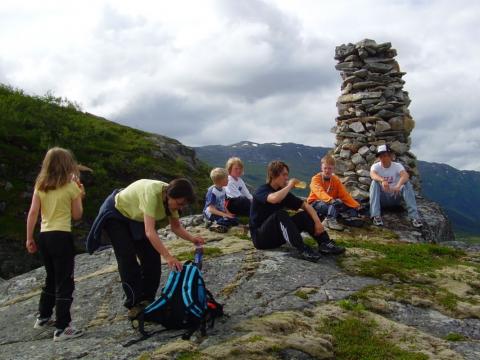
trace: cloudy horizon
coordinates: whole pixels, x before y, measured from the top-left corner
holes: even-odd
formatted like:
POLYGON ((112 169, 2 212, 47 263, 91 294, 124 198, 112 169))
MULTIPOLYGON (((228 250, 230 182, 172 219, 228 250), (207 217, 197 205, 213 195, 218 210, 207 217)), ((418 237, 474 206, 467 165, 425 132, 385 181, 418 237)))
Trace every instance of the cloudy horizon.
POLYGON ((469 1, 382 1, 374 0, 322 2, 310 0, 235 0, 177 1, 89 1, 78 3, 55 1, 38 2, 17 0, 1 2, 0 11, 2 53, 0 57, 0 82, 36 95, 52 93, 80 104, 83 110, 125 125, 175 138, 188 146, 227 145, 247 140, 259 143, 291 142, 314 146, 332 147, 336 136, 330 132, 337 114, 335 103, 340 93, 341 76, 335 69, 334 46, 369 38, 381 42, 391 42, 398 53, 397 60, 402 70, 406 72, 404 90, 409 92, 412 102, 408 108, 417 124, 412 133, 412 150, 420 160, 449 164, 459 169, 480 171, 480 104, 475 98, 480 76, 475 70, 480 56, 480 47, 476 46, 476 22, 480 14, 480 3, 469 1))

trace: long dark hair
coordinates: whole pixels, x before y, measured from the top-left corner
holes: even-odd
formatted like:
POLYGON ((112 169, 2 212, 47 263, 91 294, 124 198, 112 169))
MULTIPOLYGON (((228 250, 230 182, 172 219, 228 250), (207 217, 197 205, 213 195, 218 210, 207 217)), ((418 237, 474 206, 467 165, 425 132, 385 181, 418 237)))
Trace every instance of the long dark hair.
POLYGON ((195 202, 195 196, 193 187, 190 181, 185 178, 179 178, 171 181, 168 186, 166 190, 166 194, 168 197, 176 199, 183 198, 187 201, 187 203, 191 204, 195 202))

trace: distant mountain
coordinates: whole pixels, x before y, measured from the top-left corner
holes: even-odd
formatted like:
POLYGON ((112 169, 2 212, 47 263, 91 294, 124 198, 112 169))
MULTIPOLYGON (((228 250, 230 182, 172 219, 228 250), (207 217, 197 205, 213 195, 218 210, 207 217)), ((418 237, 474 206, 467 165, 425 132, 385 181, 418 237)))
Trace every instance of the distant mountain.
MULTIPOLYGON (((93 173, 81 173, 87 195, 84 202, 85 211, 83 220, 75 229, 74 233, 78 239, 78 250, 84 248, 81 240, 104 199, 113 189, 124 187, 133 181, 142 178, 153 178, 167 181, 180 176, 187 176, 194 183, 201 203, 204 191, 210 184, 207 166, 195 157, 195 152, 174 139, 133 129, 81 111, 77 105, 65 99, 52 96, 29 96, 18 90, 0 84, 0 278, 6 278, 27 271, 40 264, 39 255, 31 256, 25 251, 25 222, 31 199, 35 178, 39 171, 42 159, 48 147, 59 146, 71 149, 79 162, 93 169, 93 173)), ((200 202, 196 210, 200 210, 200 202)))
MULTIPOLYGON (((270 143, 260 144, 248 141, 244 141, 229 146, 213 145, 194 148, 199 158, 212 166, 224 166, 227 159, 232 156, 239 156, 245 162, 245 181, 255 188, 265 181, 265 171, 267 163, 274 159, 281 159, 289 165, 291 176, 304 180, 308 182, 314 173, 319 172, 319 160, 331 149, 323 147, 315 147, 292 143, 270 143)), ((460 235, 480 236, 480 172, 472 171, 461 171, 448 165, 419 161, 418 166, 422 181, 422 192, 425 197, 439 203, 446 211, 454 226, 456 233, 460 235)), ((305 196, 305 192, 300 194, 305 196)))

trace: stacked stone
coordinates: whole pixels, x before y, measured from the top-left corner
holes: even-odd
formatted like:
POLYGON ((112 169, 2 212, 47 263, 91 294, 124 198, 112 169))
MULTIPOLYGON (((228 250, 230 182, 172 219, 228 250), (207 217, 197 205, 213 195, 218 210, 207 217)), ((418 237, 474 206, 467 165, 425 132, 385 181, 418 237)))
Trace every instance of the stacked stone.
POLYGON ((411 176, 414 184, 418 189, 418 175, 415 155, 409 151, 411 142, 409 135, 414 127, 414 121, 410 115, 408 108, 410 101, 408 93, 402 89, 405 82, 402 77, 406 73, 400 71, 400 67, 394 58, 397 54, 389 42, 378 44, 373 40, 366 39, 354 44, 343 44, 335 48, 335 59, 339 61, 335 68, 341 72, 342 81, 341 92, 337 102, 338 116, 336 120, 336 125, 332 130, 336 135, 336 142, 333 156, 336 160, 336 172, 353 196, 359 199, 365 199, 369 197, 368 191, 371 180, 369 174, 370 167, 376 159, 375 153, 378 146, 385 143, 389 144, 396 156, 396 160, 403 164, 411 176))

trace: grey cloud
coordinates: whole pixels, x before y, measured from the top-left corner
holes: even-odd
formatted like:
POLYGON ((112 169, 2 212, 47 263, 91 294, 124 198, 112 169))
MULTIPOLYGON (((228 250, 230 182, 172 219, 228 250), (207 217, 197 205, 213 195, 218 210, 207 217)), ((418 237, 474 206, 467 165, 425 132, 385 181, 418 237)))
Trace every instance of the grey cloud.
POLYGON ((186 96, 177 96, 170 94, 142 94, 129 103, 123 111, 112 117, 121 123, 136 127, 140 123, 142 129, 176 138, 184 138, 197 133, 209 125, 214 125, 217 120, 226 110, 214 105, 204 104, 186 96))

